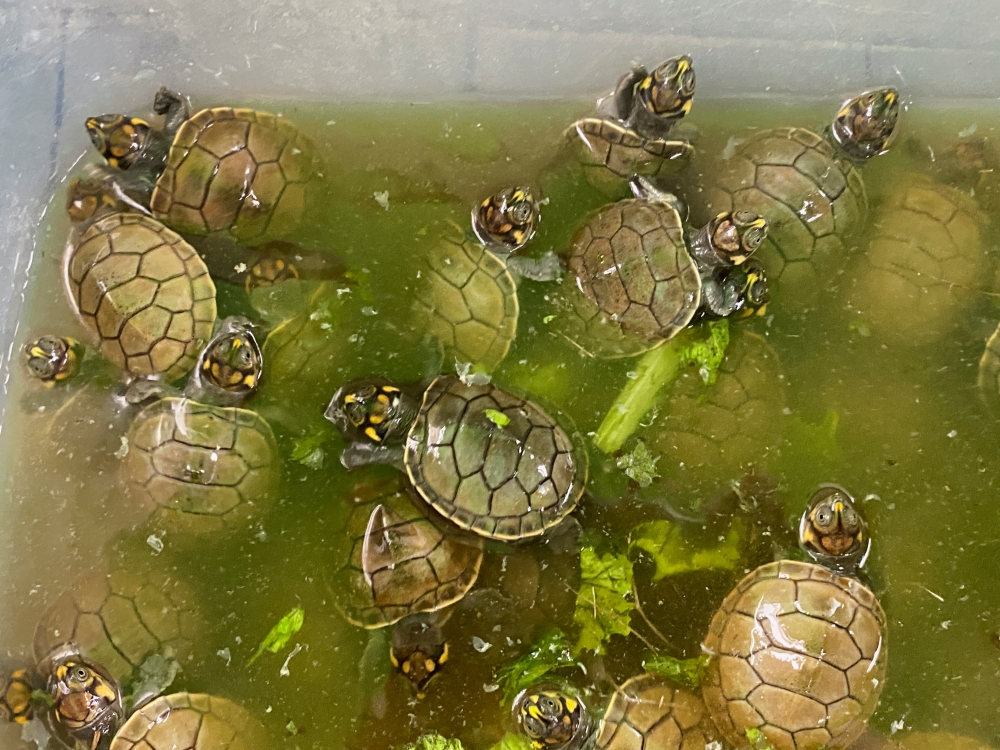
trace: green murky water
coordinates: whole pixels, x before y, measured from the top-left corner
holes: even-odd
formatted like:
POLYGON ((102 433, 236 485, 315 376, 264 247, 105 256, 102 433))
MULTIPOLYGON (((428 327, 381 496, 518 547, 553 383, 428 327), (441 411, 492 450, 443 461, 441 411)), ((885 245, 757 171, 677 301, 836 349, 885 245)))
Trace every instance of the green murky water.
MULTIPOLYGON (((467 748, 488 748, 509 724, 493 674, 554 623, 572 636, 578 554, 568 536, 521 546, 489 545, 477 585, 444 626, 452 657, 422 701, 389 667, 386 634, 355 629, 338 615, 328 583, 354 483, 392 474, 384 468, 347 474, 336 460, 342 444, 321 414, 335 387, 350 378, 378 373, 403 382, 419 380, 441 367, 433 351, 415 338, 409 325, 413 269, 448 220, 466 225, 470 205, 509 183, 531 183, 549 200, 531 254, 561 250, 585 214, 609 200, 571 171, 552 171, 553 147, 563 127, 588 106, 566 103, 305 107, 273 103, 315 140, 325 164, 316 208, 295 241, 336 252, 351 268, 354 284, 326 286, 321 351, 294 377, 273 376, 252 405, 272 421, 285 459, 303 435, 319 436, 325 457, 318 469, 287 459, 281 499, 261 523, 242 535, 192 544, 159 529, 130 532, 135 522, 116 489, 119 438, 125 427, 98 397, 62 409, 73 389, 41 394, 15 369, 2 439, 4 460, 0 638, 7 666, 29 662, 33 629, 42 612, 80 575, 115 562, 123 549, 189 583, 210 626, 172 688, 218 693, 246 705, 274 732, 274 748, 393 748, 431 730, 461 739, 467 748), (305 624, 284 652, 244 665, 270 627, 295 605, 305 609, 305 624), (151 532, 165 542, 158 555, 144 540, 151 532), (301 649, 279 673, 294 643, 301 649)), ((990 640, 1000 625, 1000 591, 994 580, 1000 549, 998 426, 975 387, 979 357, 1000 316, 991 276, 997 252, 992 229, 983 224, 984 291, 955 287, 962 309, 934 343, 912 347, 885 333, 880 320, 860 319, 844 310, 852 260, 848 257, 810 312, 787 314, 777 297, 765 317, 733 323, 733 350, 755 362, 754 405, 734 414, 689 370, 662 396, 638 433, 659 458, 657 481, 643 490, 592 449, 591 490, 576 516, 583 530, 620 544, 637 523, 718 508, 752 462, 763 479, 747 491, 762 503, 760 511, 735 510, 764 530, 734 570, 673 575, 653 583, 651 560, 638 556, 634 570, 645 614, 684 656, 694 656, 714 608, 747 567, 768 558, 782 523, 789 529, 813 487, 824 480, 842 482, 861 499, 876 543, 869 574, 890 618, 889 677, 873 727, 955 731, 1000 745, 1000 653, 990 640), (746 454, 675 437, 705 424, 740 433, 746 454)), ((527 391, 568 415, 582 434, 595 432, 636 362, 586 359, 547 323, 549 285, 524 281, 518 340, 493 380, 527 391)), ((995 112, 923 106, 905 113, 896 149, 863 168, 874 211, 911 170, 928 168, 905 138, 914 135, 940 152, 963 131, 994 138, 995 112)), ((700 101, 690 119, 699 128, 699 161, 674 186, 694 205, 701 174, 732 137, 743 138, 754 128, 793 124, 814 127, 829 117, 831 108, 700 101)), ((21 337, 52 331, 84 337, 62 297, 59 263, 66 230, 60 192, 39 235, 21 337)), ((648 650, 639 637, 614 636, 603 656, 585 659, 589 671, 572 678, 596 703, 637 670, 648 650)), ((314 287, 303 283, 257 299, 273 323, 302 304, 314 287)), ((260 316, 241 290, 220 285, 220 313, 260 316)), ((698 543, 710 544, 717 529, 694 523, 683 527, 698 543)), ((1 726, 0 742, 18 748, 18 728, 1 726)), ((636 631, 655 641, 648 627, 635 617, 636 631)))

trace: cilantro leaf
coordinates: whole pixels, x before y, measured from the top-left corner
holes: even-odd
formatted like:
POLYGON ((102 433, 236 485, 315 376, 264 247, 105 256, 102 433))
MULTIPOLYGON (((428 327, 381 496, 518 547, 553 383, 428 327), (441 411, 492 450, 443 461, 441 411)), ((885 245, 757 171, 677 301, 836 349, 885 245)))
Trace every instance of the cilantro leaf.
POLYGON ((295 439, 291 455, 291 459, 300 463, 308 468, 316 470, 321 469, 325 463, 326 453, 323 446, 331 439, 331 431, 321 428, 315 428, 303 436, 295 439))
POLYGON ((518 693, 536 683, 543 677, 553 671, 579 667, 579 664, 572 654, 572 648, 564 633, 558 629, 552 629, 544 634, 527 652, 513 661, 501 667, 496 674, 497 682, 503 687, 503 702, 511 704, 518 693))
POLYGON ((584 547, 580 552, 581 579, 573 620, 580 628, 580 634, 573 650, 576 655, 585 650, 603 653, 602 645, 614 634, 627 636, 631 632, 630 615, 635 606, 631 600, 633 584, 633 573, 631 561, 624 555, 612 553, 598 554, 593 547, 584 547))
POLYGON ((649 672, 664 676, 676 683, 691 688, 699 687, 706 673, 709 659, 706 654, 692 659, 679 659, 665 655, 658 655, 643 661, 643 668, 649 672))
POLYGON ((273 653, 277 653, 285 647, 292 636, 300 630, 304 622, 304 609, 297 607, 288 612, 269 632, 261 642, 256 652, 247 662, 248 667, 267 650, 273 653))
POLYGON ((747 728, 745 733, 752 749, 755 750, 774 750, 774 748, 761 731, 757 728, 747 728))
POLYGON ((678 349, 678 357, 683 364, 694 364, 698 366, 700 376, 705 384, 710 385, 715 382, 719 368, 723 359, 730 340, 729 325, 728 317, 723 319, 709 321, 703 326, 691 330, 706 334, 704 338, 696 338, 692 337, 678 349))
POLYGON ((452 739, 448 739, 438 734, 434 733, 421 736, 416 741, 405 746, 404 750, 464 750, 463 746, 458 740, 452 739))
POLYGON ((705 548, 696 546, 686 537, 680 527, 668 520, 657 520, 640 524, 633 529, 630 535, 629 551, 640 549, 648 553, 657 566, 652 580, 657 581, 665 577, 693 571, 722 569, 733 570, 740 558, 741 524, 733 523, 726 533, 724 540, 714 547, 705 548))
POLYGON ((485 416, 498 427, 502 429, 510 423, 510 418, 502 412, 494 409, 484 409, 485 416))
POLYGON ((511 733, 507 733, 499 742, 492 746, 489 750, 534 750, 534 746, 528 738, 520 734, 511 733))
POLYGON ((642 440, 638 440, 632 451, 618 458, 617 465, 629 478, 634 480, 643 488, 648 487, 658 475, 656 471, 656 464, 661 456, 653 457, 642 440))

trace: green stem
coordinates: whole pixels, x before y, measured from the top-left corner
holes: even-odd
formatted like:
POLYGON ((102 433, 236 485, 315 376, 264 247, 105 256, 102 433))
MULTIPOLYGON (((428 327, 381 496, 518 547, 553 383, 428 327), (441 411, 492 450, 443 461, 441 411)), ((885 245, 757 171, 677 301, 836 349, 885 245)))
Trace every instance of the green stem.
POLYGON ((629 380, 620 392, 600 425, 594 438, 594 444, 604 453, 612 453, 618 450, 638 427, 640 422, 649 409, 654 405, 661 390, 675 379, 679 368, 679 360, 676 346, 672 340, 648 352, 637 362, 637 377, 629 380))

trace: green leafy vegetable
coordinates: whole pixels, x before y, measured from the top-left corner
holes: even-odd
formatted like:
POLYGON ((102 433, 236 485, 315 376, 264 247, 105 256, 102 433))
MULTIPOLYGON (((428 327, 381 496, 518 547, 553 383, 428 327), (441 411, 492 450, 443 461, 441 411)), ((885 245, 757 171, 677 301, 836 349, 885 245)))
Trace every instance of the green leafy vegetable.
POLYGON ((585 650, 603 653, 602 645, 616 634, 626 636, 631 632, 630 616, 635 607, 632 600, 633 576, 632 564, 626 555, 611 553, 598 554, 593 547, 584 547, 580 552, 581 580, 574 613, 574 622, 581 628, 574 650, 575 655, 585 650))
POLYGON ((678 358, 683 365, 693 364, 698 366, 699 374, 705 384, 710 385, 716 381, 718 370, 723 359, 730 340, 729 321, 726 317, 719 320, 709 321, 706 325, 690 330, 702 334, 696 337, 692 332, 687 341, 678 347, 678 358))
POLYGON ((494 409, 484 409, 485 416, 498 427, 502 429, 510 423, 510 418, 502 412, 494 409))
POLYGON ((634 528, 630 535, 629 551, 640 549, 648 553, 657 565, 653 580, 658 581, 665 577, 694 571, 722 569, 733 570, 740 559, 740 543, 742 535, 742 525, 734 522, 727 531, 724 540, 715 546, 706 548, 696 546, 686 537, 680 527, 667 520, 657 520, 643 523, 634 528))
POLYGON ((458 740, 452 739, 448 739, 438 734, 428 734, 420 737, 416 741, 405 746, 404 750, 464 750, 463 746, 458 740))
POLYGON ((247 666, 253 664, 266 650, 276 654, 285 647, 292 636, 300 630, 304 622, 304 612, 302 608, 296 607, 283 616, 279 621, 270 631, 261 642, 256 652, 247 662, 247 666))
POLYGON ((768 741, 762 732, 756 728, 748 728, 745 733, 753 750, 774 750, 773 746, 768 741))
POLYGON ((55 705, 55 701, 51 694, 47 690, 41 689, 34 689, 31 694, 31 703, 39 705, 43 705, 47 708, 51 709, 55 705))
POLYGON ((131 683, 124 687, 124 697, 128 708, 136 701, 154 695, 162 695, 173 682, 180 669, 180 665, 175 659, 168 659, 159 654, 152 654, 140 665, 131 683))
POLYGON ((596 447, 606 453, 612 453, 620 449, 625 442, 635 431, 646 412, 655 404, 660 390, 674 380, 678 371, 679 359, 673 342, 668 342, 644 354, 637 363, 636 377, 629 378, 605 416, 593 439, 596 447))
POLYGON ((562 630, 554 629, 544 634, 531 648, 527 653, 500 668, 496 674, 496 679, 503 689, 503 702, 510 705, 518 693, 537 682, 546 675, 554 671, 578 668, 580 663, 573 657, 571 645, 562 630))
POLYGON ((635 480, 643 488, 647 487, 652 483, 653 479, 659 476, 656 472, 656 464, 660 457, 651 454, 642 440, 638 440, 632 451, 618 458, 617 465, 631 479, 635 480))
POLYGON ((513 733, 507 733, 499 742, 492 746, 489 750, 534 750, 534 746, 528 738, 522 735, 513 733))
POLYGON ((325 462, 326 456, 324 445, 332 439, 330 431, 320 428, 315 428, 303 436, 295 439, 291 455, 292 459, 311 469, 317 470, 322 468, 325 462))
POLYGON ((543 319, 543 323, 548 324, 553 321, 556 317, 555 315, 546 315, 543 319))
POLYGON ((708 665, 708 656, 704 655, 691 659, 679 659, 665 655, 658 655, 643 661, 643 668, 650 672, 664 676, 676 683, 691 688, 699 687, 705 675, 708 665))

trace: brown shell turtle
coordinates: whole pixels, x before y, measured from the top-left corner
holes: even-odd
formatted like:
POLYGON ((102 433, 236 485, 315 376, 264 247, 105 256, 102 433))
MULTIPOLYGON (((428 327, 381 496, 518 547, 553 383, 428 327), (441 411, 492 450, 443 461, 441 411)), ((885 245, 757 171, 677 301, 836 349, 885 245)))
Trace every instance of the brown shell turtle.
POLYGON ((120 369, 135 377, 161 376, 168 381, 176 380, 191 369, 201 348, 210 337, 216 318, 215 286, 204 263, 193 248, 177 234, 153 219, 141 215, 117 213, 95 220, 67 247, 64 259, 64 282, 69 300, 103 355, 120 369))
POLYGON ((873 593, 858 581, 834 573, 816 564, 786 560, 763 565, 746 576, 728 595, 713 618, 702 648, 711 656, 702 694, 715 722, 727 742, 740 750, 749 750, 758 736, 777 750, 845 750, 860 736, 877 705, 884 684, 887 658, 885 614, 873 593))
POLYGON ((864 93, 844 103, 823 135, 801 128, 779 128, 756 132, 736 148, 734 154, 722 161, 706 192, 703 218, 724 211, 744 210, 760 214, 768 220, 771 231, 759 254, 778 290, 785 306, 792 310, 813 302, 821 286, 844 266, 844 257, 853 235, 865 224, 869 201, 858 167, 870 158, 885 151, 895 128, 899 110, 899 96, 895 89, 885 88, 864 93))
POLYGON ((568 516, 575 508, 583 492, 587 474, 587 455, 556 421, 534 402, 514 395, 494 385, 466 385, 458 377, 445 375, 435 379, 425 389, 401 388, 381 379, 356 380, 341 387, 332 399, 325 414, 352 443, 343 453, 340 461, 349 469, 372 463, 388 463, 406 471, 414 487, 430 506, 460 527, 492 539, 516 540, 539 536, 568 516))
POLYGON ((111 742, 109 750, 263 750, 267 745, 263 727, 242 707, 224 698, 205 694, 177 693, 158 698, 135 711, 118 731, 111 742))
POLYGON ((300 224, 306 203, 306 185, 314 174, 313 145, 290 121, 270 113, 241 108, 223 107, 204 109, 190 118, 185 98, 161 87, 154 100, 154 112, 166 116, 163 130, 157 130, 141 119, 114 114, 88 118, 86 127, 94 145, 107 161, 107 180, 120 188, 115 192, 132 196, 140 205, 148 205, 153 216, 179 232, 203 235, 223 232, 240 241, 253 241, 286 234, 300 224))

